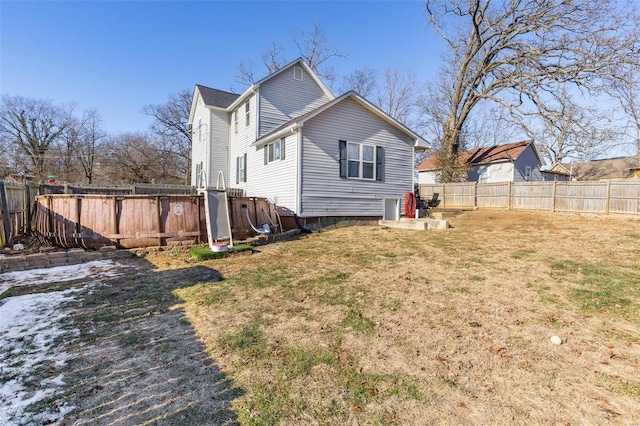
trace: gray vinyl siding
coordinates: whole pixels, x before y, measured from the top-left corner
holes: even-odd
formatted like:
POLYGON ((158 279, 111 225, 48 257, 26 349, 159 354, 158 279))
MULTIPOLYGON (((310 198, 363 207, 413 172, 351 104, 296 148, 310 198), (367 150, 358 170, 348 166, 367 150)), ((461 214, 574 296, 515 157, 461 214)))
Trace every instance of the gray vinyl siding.
POLYGON ((303 69, 303 77, 301 82, 293 78, 294 72, 294 67, 290 67, 261 85, 258 92, 260 109, 259 137, 263 136, 288 121, 312 110, 322 105, 330 100, 313 78, 303 69))
POLYGON ((538 165, 538 159, 530 145, 519 155, 514 164, 514 182, 525 182, 524 175, 525 177, 525 167, 530 166, 532 170, 531 177, 530 181, 542 181, 543 177, 538 165))
POLYGON ((324 216, 383 216, 383 198, 402 198, 406 192, 413 190, 413 140, 351 99, 346 99, 306 122, 303 127, 301 212, 298 214, 303 217, 324 216), (384 148, 385 155, 384 182, 339 178, 339 140, 376 145, 384 148))
POLYGON ((296 180, 297 152, 297 134, 292 134, 285 138, 285 159, 269 162, 266 166, 264 163, 264 147, 257 148, 253 147, 250 148, 247 161, 249 171, 246 192, 247 196, 263 197, 271 199, 279 206, 285 207, 293 211, 296 211, 296 180))
POLYGON ((229 171, 228 167, 229 161, 229 113, 222 111, 211 111, 210 158, 210 166, 208 170, 207 177, 209 187, 215 187, 217 183, 217 178, 219 171, 223 172, 226 186, 229 187, 229 171))

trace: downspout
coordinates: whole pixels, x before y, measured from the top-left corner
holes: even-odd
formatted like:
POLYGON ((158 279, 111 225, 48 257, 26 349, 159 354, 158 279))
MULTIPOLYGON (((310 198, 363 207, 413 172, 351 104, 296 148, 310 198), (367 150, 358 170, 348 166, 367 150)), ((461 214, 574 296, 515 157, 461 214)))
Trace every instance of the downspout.
POLYGON ((412 150, 413 153, 412 158, 411 179, 412 187, 410 192, 414 192, 418 184, 415 179, 416 179, 415 159, 416 157, 416 147, 418 143, 418 139, 415 139, 414 142, 412 150))
POLYGON ((301 212, 301 205, 302 173, 302 124, 300 124, 291 128, 292 133, 297 133, 297 137, 296 170, 296 191, 295 202, 296 208, 295 214, 299 216, 301 212))

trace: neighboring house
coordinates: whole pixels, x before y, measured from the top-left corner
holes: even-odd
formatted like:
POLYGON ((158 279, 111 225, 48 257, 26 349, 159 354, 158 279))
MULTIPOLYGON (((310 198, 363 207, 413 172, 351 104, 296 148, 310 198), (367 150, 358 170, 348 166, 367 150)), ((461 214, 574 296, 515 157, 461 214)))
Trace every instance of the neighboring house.
MULTIPOLYGON (((540 169, 542 162, 533 141, 528 140, 519 142, 480 148, 459 152, 458 161, 468 167, 467 181, 471 182, 486 183, 507 182, 542 181, 543 179, 540 169)), ((437 167, 436 156, 432 155, 418 166, 418 183, 423 184, 440 183, 440 171, 437 167)))
POLYGON ((382 216, 384 198, 400 198, 413 188, 414 147, 427 145, 418 135, 353 91, 336 97, 300 58, 256 83, 240 95, 196 85, 189 120, 193 132, 192 157, 193 165, 192 184, 199 187, 216 187, 220 171, 224 176, 226 187, 242 188, 247 196, 266 197, 304 217, 382 216))
POLYGON ((585 162, 561 163, 556 163, 551 169, 552 172, 566 176, 566 180, 583 181, 603 180, 624 179, 640 178, 640 163, 637 156, 631 157, 622 157, 607 159, 596 160, 585 162))

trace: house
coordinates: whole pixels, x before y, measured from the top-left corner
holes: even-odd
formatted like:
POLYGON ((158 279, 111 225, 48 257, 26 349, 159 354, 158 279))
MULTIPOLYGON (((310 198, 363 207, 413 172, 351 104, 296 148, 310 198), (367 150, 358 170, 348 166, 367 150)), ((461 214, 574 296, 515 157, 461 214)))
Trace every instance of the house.
POLYGON ((635 155, 631 157, 621 157, 583 162, 563 163, 556 163, 550 170, 554 172, 566 176, 566 180, 588 181, 599 180, 627 179, 640 178, 640 161, 635 155))
POLYGON ((287 208, 302 218, 382 216, 384 198, 400 198, 413 188, 414 148, 427 144, 415 133, 353 91, 336 96, 302 60, 298 59, 254 84, 243 93, 238 95, 200 85, 195 86, 189 120, 193 134, 192 152, 193 170, 191 178, 192 184, 199 187, 216 187, 223 178, 226 188, 241 188, 247 196, 266 197, 287 208))
MULTIPOLYGON (((540 170, 542 163, 540 156, 532 140, 528 140, 519 142, 480 148, 459 152, 458 161, 468 166, 467 181, 481 183, 539 181, 543 180, 540 170)), ((436 156, 432 155, 417 167, 419 184, 440 183, 440 172, 437 166, 436 156)))

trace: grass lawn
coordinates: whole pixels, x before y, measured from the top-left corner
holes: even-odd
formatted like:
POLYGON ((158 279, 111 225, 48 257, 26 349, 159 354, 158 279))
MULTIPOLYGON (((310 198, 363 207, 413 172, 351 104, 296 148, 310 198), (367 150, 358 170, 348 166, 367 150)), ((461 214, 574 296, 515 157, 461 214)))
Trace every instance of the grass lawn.
MULTIPOLYGON (((243 393, 230 403, 241 425, 298 424, 629 424, 640 421, 640 220, 636 217, 613 217, 543 213, 470 211, 450 220, 454 227, 446 231, 406 231, 373 226, 338 228, 260 247, 257 253, 200 262, 220 273, 223 278, 173 290, 208 355, 243 393), (558 335, 564 343, 554 346, 549 337, 558 335)), ((160 254, 151 262, 163 262, 160 254)))

